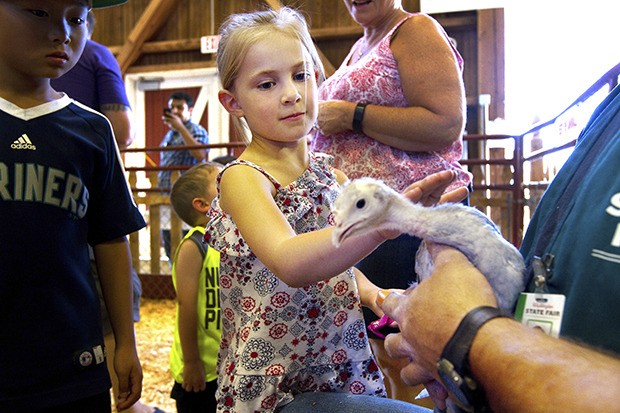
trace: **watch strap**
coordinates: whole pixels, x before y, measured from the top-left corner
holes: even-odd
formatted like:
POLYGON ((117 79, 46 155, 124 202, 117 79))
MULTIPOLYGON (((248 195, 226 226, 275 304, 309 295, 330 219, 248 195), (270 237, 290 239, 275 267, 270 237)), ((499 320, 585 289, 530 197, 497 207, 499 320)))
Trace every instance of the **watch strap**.
POLYGON ((489 306, 481 306, 473 309, 465 316, 444 348, 441 357, 450 361, 454 366, 455 370, 462 375, 465 374, 469 376, 469 367, 468 356, 474 338, 481 327, 487 322, 495 318, 507 316, 502 311, 497 308, 489 306))
POLYGON ((474 339, 480 328, 487 322, 495 318, 505 316, 498 308, 487 306, 482 306, 473 309, 465 316, 444 348, 440 359, 437 364, 439 374, 449 392, 453 397, 454 402, 465 412, 491 412, 484 391, 476 382, 472 376, 469 364, 469 353, 474 339))
POLYGON ((364 117, 365 111, 367 104, 365 103, 357 103, 356 107, 355 107, 352 125, 352 129, 356 132, 360 133, 364 133, 363 132, 362 122, 364 117))

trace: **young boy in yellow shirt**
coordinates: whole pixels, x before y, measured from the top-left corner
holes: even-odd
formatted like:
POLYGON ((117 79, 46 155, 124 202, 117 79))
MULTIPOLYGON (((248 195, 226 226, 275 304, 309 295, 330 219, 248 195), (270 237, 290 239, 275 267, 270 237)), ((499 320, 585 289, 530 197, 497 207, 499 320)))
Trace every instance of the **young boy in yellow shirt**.
POLYGON ((206 213, 216 193, 216 176, 224 168, 220 163, 209 162, 196 165, 180 176, 173 186, 171 192, 171 203, 176 214, 185 222, 193 227, 182 240, 174 256, 172 271, 173 282, 177 295, 177 314, 174 340, 170 356, 170 368, 175 382, 170 396, 175 399, 178 413, 196 413, 215 412, 215 393, 217 386, 217 375, 216 368, 221 332, 219 297, 219 280, 220 258, 219 252, 206 245, 203 241, 207 219, 206 213))

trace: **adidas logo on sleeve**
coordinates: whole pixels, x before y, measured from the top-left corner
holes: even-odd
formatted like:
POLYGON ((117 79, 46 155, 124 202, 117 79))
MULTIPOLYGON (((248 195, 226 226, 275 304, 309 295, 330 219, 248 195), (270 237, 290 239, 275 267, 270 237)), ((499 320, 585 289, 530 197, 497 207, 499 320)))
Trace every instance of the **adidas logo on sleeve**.
POLYGON ((16 140, 11 144, 11 148, 14 149, 18 150, 23 149, 32 150, 36 150, 36 146, 34 145, 26 134, 23 134, 21 137, 16 140))

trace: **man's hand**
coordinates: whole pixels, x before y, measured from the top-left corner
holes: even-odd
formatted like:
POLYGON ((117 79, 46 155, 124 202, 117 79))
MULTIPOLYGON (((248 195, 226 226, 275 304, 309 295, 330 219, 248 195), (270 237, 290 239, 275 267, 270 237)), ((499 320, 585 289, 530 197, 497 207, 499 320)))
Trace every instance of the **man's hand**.
POLYGON ((162 120, 172 129, 176 131, 179 131, 183 126, 184 128, 184 123, 182 117, 178 115, 177 115, 173 112, 167 112, 162 116, 162 120))
POLYGON ((427 245, 435 264, 435 270, 432 275, 416 286, 408 289, 403 293, 380 291, 377 298, 378 303, 386 314, 397 322, 400 328, 401 333, 388 335, 385 340, 385 347, 388 354, 394 358, 407 357, 412 361, 400 373, 405 383, 412 385, 424 383, 435 404, 442 409, 447 393, 441 384, 433 379, 438 379, 436 364, 447 342, 464 316, 472 309, 481 305, 496 305, 494 293, 485 278, 468 260, 461 252, 450 247, 431 243, 427 245))

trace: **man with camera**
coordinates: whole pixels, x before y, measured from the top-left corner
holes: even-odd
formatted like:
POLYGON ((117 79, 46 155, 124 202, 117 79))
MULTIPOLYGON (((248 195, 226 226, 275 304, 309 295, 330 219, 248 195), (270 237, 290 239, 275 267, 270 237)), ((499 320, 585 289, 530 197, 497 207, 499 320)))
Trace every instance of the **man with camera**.
MULTIPOLYGON (((160 166, 165 167, 185 165, 192 166, 205 160, 208 150, 190 147, 198 145, 209 144, 208 134, 205 128, 191 120, 191 115, 194 105, 193 99, 186 92, 176 91, 171 94, 168 100, 168 107, 164 108, 162 119, 170 129, 165 135, 160 145, 162 147, 179 147, 175 150, 162 151, 160 166)), ((171 258, 170 243, 170 208, 161 208, 162 216, 162 242, 167 256, 171 258)), ((158 187, 167 190, 171 189, 171 176, 172 170, 161 170, 158 174, 158 187)))
MULTIPOLYGON (((166 134, 161 142, 160 146, 165 147, 176 146, 185 147, 206 144, 210 143, 207 131, 200 125, 195 123, 190 119, 194 104, 193 100, 189 95, 184 92, 175 92, 170 95, 168 102, 168 107, 164 109, 162 120, 167 124, 170 129, 166 134)), ((183 165, 191 166, 206 159, 207 150, 203 149, 186 149, 184 150, 162 151, 160 166, 165 167, 183 165)), ((158 177, 158 187, 169 189, 171 186, 170 178, 171 170, 164 170, 159 172, 158 177)))

